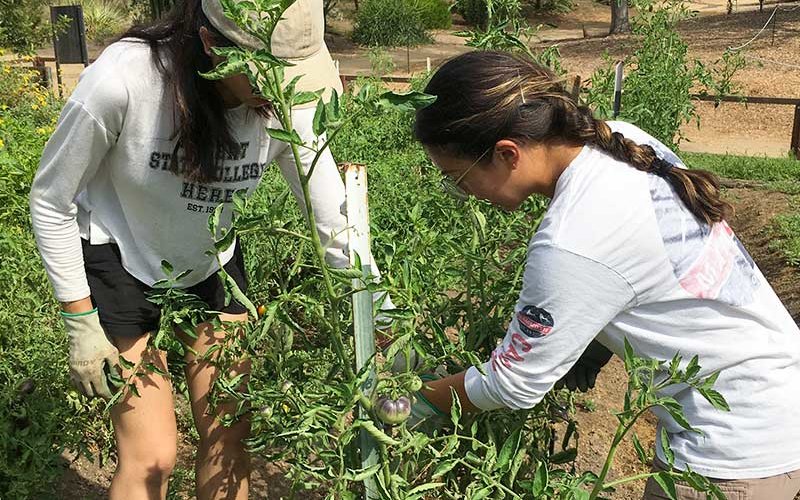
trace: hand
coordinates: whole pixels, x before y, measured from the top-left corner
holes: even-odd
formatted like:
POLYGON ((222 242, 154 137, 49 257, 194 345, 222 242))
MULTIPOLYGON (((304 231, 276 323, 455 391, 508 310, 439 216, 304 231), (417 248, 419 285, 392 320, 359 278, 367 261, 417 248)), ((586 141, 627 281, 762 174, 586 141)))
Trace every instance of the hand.
POLYGON ((84 313, 71 314, 62 312, 69 343, 69 357, 70 379, 77 390, 89 397, 99 396, 109 400, 112 396, 112 392, 109 388, 105 370, 107 365, 109 369, 119 369, 119 353, 117 349, 109 340, 100 324, 97 309, 84 313))
MULTIPOLYGON (((413 396, 413 401, 409 418, 407 422, 408 427, 413 428, 429 434, 434 430, 442 427, 448 420, 447 415, 427 399, 420 390, 415 392, 413 396)), ((429 382, 438 378, 430 374, 425 374, 420 376, 423 382, 429 382)))
POLYGON ((430 433, 434 430, 442 427, 447 420, 445 413, 440 410, 436 407, 419 391, 414 396, 414 401, 411 407, 411 412, 407 422, 408 427, 416 429, 426 433, 430 433))
POLYGON ((579 390, 585 393, 589 388, 594 388, 597 375, 612 357, 613 353, 595 339, 588 346, 576 363, 563 378, 555 384, 555 389, 560 389, 565 386, 571 391, 579 390))

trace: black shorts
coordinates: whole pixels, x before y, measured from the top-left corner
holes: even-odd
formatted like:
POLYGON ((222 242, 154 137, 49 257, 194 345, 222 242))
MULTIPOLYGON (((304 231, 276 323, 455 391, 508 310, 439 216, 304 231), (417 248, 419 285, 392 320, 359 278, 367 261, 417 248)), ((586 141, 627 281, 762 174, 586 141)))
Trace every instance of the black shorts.
MULTIPOLYGON (((122 267, 119 247, 115 244, 90 245, 86 240, 82 240, 85 267, 93 305, 98 309, 100 322, 108 334, 113 336, 136 337, 158 330, 160 315, 160 306, 147 300, 146 292, 153 289, 132 276, 122 267)), ((232 299, 228 306, 224 305, 225 295, 224 286, 216 273, 203 281, 186 289, 187 292, 197 295, 207 304, 210 310, 233 314, 241 314, 247 312, 245 307, 232 299)), ((243 292, 247 292, 247 282, 240 243, 237 242, 233 256, 223 269, 232 277, 243 292)))

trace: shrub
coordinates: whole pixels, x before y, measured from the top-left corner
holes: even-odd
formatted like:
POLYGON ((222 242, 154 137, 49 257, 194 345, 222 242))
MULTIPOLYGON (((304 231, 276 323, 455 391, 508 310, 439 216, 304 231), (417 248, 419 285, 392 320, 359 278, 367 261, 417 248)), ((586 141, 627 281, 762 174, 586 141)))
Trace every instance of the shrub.
POLYGON ((462 16, 467 24, 475 26, 484 26, 488 19, 486 0, 458 0, 455 5, 455 11, 462 16))
POLYGON ((443 0, 414 0, 415 5, 420 13, 423 22, 426 29, 447 29, 451 27, 452 22, 451 17, 450 6, 443 0))
MULTIPOLYGON (((676 150, 681 139, 680 128, 683 124, 699 120, 690 92, 698 91, 716 95, 733 93, 732 77, 744 64, 744 60, 738 54, 727 52, 711 67, 707 67, 700 61, 689 57, 687 44, 677 30, 678 22, 692 15, 685 6, 676 0, 670 0, 655 8, 640 8, 639 14, 631 20, 632 29, 640 44, 633 54, 624 61, 626 69, 620 118, 637 125, 665 144, 676 150)), ((592 75, 591 84, 585 95, 586 102, 594 108, 597 117, 610 118, 612 114, 614 79, 613 61, 606 55, 605 64, 592 75)))
POLYGON ((355 42, 362 45, 390 47, 405 46, 414 46, 430 42, 431 39, 426 30, 420 11, 412 0, 368 0, 359 8, 352 37, 355 42))
MULTIPOLYGON (((538 13, 546 13, 563 14, 571 12, 574 8, 574 4, 573 0, 535 0, 531 2, 529 1, 527 6, 535 12, 538 13)), ((607 1, 606 5, 610 5, 610 0, 596 0, 599 2, 607 1)))
POLYGON ((81 4, 83 9, 87 38, 95 43, 102 44, 107 40, 122 33, 128 26, 131 20, 131 16, 127 8, 111 0, 81 0, 81 4))
POLYGON ((10 49, 20 54, 29 55, 44 44, 51 36, 50 24, 47 12, 48 0, 18 0, 16 1, 3 1, 0 5, 2 5, 2 14, 0 18, 0 47, 10 49))

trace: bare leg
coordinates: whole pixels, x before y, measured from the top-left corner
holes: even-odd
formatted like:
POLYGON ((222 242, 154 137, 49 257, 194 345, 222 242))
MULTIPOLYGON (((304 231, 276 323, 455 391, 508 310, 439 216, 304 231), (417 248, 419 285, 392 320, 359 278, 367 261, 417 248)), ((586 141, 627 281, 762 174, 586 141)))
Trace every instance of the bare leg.
MULTIPOLYGON (((208 395, 218 374, 218 369, 202 357, 212 346, 224 342, 225 332, 215 332, 209 322, 197 326, 197 339, 182 338, 197 354, 187 354, 186 376, 190 394, 193 416, 200 438, 196 467, 196 491, 198 500, 226 499, 235 500, 244 500, 248 498, 249 475, 249 456, 244 448, 242 440, 248 437, 250 432, 250 419, 243 419, 229 427, 224 427, 218 418, 226 414, 233 414, 235 410, 235 403, 220 404, 212 411, 209 404, 208 395)), ((243 360, 232 367, 233 374, 250 372, 250 361, 243 360)), ((229 321, 243 321, 247 319, 246 314, 236 315, 222 314, 221 319, 229 321)))
MULTIPOLYGON (((177 436, 171 380, 155 373, 148 373, 141 377, 136 377, 135 382, 140 397, 130 392, 111 410, 118 453, 118 463, 109 491, 110 500, 156 500, 166 498, 168 481, 176 462, 177 436)), ((166 353, 147 348, 148 335, 137 338, 115 337, 114 342, 124 358, 136 364, 152 363, 163 371, 167 370, 166 353)), ((129 377, 132 370, 123 370, 123 376, 129 377)))

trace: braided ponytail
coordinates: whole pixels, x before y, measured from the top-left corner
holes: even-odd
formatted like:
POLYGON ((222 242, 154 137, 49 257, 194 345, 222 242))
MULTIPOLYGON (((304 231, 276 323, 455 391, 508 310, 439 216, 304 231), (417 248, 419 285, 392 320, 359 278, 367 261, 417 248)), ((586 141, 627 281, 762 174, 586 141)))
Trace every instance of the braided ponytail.
POLYGON ((624 137, 620 132, 612 132, 609 126, 602 120, 594 120, 595 137, 590 142, 617 160, 627 163, 638 170, 659 175, 668 182, 681 200, 694 216, 710 225, 723 220, 730 216, 733 211, 732 206, 721 198, 718 179, 713 173, 702 170, 690 170, 677 167, 658 157, 650 145, 640 145, 624 137))
POLYGON ((439 68, 425 89, 426 93, 438 96, 434 104, 416 111, 415 136, 422 144, 435 146, 454 156, 476 161, 500 139, 511 139, 523 144, 567 143, 577 145, 589 144, 641 171, 656 174, 667 180, 688 209, 699 219, 709 224, 720 222, 732 212, 732 207, 721 199, 717 178, 710 172, 678 168, 659 158, 650 146, 638 144, 611 130, 605 121, 595 119, 590 108, 580 105, 565 89, 561 80, 548 69, 527 58, 502 52, 477 51, 467 53, 452 59, 439 68))

